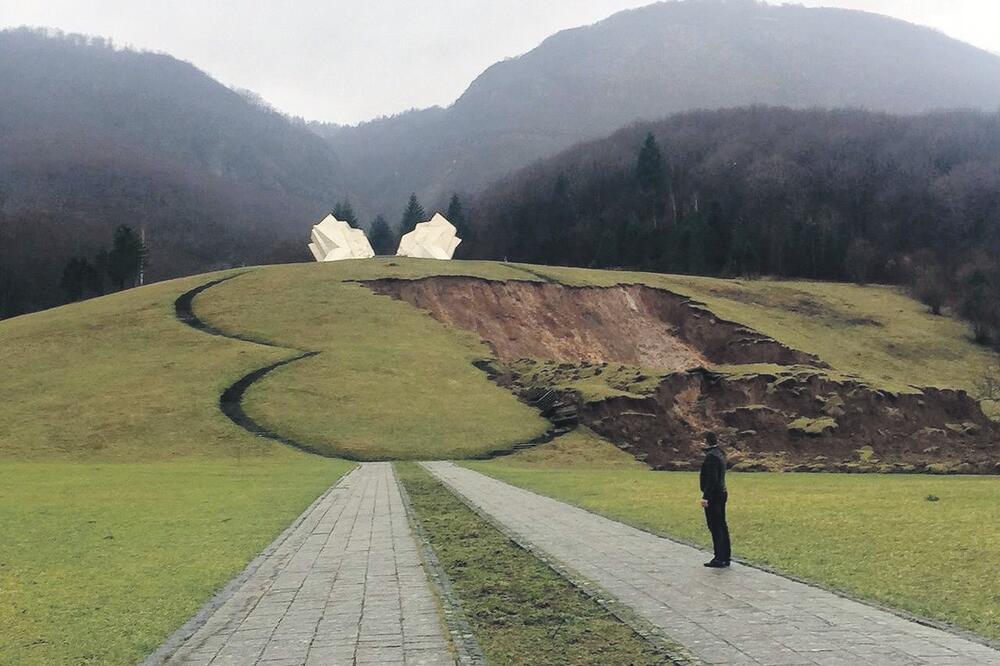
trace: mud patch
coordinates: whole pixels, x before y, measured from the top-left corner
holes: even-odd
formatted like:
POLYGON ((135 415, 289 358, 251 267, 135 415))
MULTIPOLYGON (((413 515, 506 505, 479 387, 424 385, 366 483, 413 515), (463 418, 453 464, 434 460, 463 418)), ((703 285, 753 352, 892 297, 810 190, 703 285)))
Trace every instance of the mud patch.
POLYGON ((673 293, 640 285, 623 285, 612 287, 570 287, 557 284, 522 281, 495 281, 475 278, 442 276, 413 280, 379 280, 364 283, 377 293, 392 296, 425 310, 444 324, 474 332, 490 346, 498 359, 508 361, 529 357, 576 363, 617 363, 671 372, 681 371, 710 364, 766 363, 783 365, 804 364, 826 368, 819 358, 790 348, 747 327, 720 319, 696 301, 673 293))

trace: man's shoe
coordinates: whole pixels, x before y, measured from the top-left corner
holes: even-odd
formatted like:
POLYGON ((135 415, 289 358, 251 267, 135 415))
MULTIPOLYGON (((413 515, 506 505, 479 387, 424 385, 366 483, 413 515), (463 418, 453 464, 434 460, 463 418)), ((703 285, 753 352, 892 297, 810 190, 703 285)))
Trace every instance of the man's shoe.
POLYGON ((710 568, 724 568, 729 566, 729 562, 723 562, 713 559, 702 566, 710 568))

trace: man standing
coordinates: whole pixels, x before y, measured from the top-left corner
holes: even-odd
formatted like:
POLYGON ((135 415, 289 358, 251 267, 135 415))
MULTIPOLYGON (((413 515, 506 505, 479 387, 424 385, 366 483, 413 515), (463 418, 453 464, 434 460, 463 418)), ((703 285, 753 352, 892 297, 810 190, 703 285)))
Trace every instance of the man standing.
POLYGON ((725 455, 720 448, 717 435, 710 431, 705 434, 704 451, 705 455, 700 474, 700 485, 702 493, 701 505, 704 509, 708 527, 712 535, 714 551, 714 558, 703 566, 714 568, 730 567, 730 540, 726 518, 726 504, 728 497, 725 479, 726 469, 725 455))

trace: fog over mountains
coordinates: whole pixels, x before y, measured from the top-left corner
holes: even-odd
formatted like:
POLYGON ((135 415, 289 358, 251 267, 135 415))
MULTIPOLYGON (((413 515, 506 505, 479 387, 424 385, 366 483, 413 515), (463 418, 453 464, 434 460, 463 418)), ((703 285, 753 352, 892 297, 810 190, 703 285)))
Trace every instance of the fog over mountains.
POLYGON ((929 29, 877 15, 845 10, 769 6, 749 0, 686 0, 622 12, 592 26, 559 32, 527 54, 497 63, 481 74, 451 107, 419 110, 351 127, 295 122, 248 96, 230 90, 191 65, 166 55, 117 50, 98 39, 52 36, 24 30, 0 32, 0 246, 0 317, 60 303, 59 275, 69 256, 92 256, 120 223, 145 228, 152 250, 151 280, 240 264, 308 259, 304 246, 310 224, 342 198, 348 198, 367 225, 378 212, 396 225, 410 192, 416 192, 427 210, 443 207, 452 192, 470 196, 500 178, 585 140, 600 138, 640 119, 659 119, 678 111, 760 104, 800 107, 857 107, 899 113, 958 107, 1000 109, 1000 58, 929 29))
POLYGON ((451 107, 420 110, 350 128, 327 128, 326 134, 348 171, 349 183, 366 205, 389 215, 412 189, 429 202, 439 201, 452 190, 472 192, 500 176, 585 139, 596 138, 639 119, 654 119, 681 111, 759 104, 799 107, 854 107, 901 113, 960 107, 1000 109, 1000 57, 950 38, 938 32, 884 16, 850 10, 764 5, 751 0, 664 2, 617 14, 592 26, 558 32, 529 53, 495 64, 480 75, 451 107))

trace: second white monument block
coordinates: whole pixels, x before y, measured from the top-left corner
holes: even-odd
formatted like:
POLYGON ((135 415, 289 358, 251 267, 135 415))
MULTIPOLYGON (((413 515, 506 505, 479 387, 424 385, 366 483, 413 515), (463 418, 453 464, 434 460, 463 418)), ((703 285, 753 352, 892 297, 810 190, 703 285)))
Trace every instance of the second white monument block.
POLYGON ((413 231, 402 236, 396 256, 450 260, 461 241, 457 234, 456 228, 441 213, 436 213, 430 221, 417 224, 413 231))

